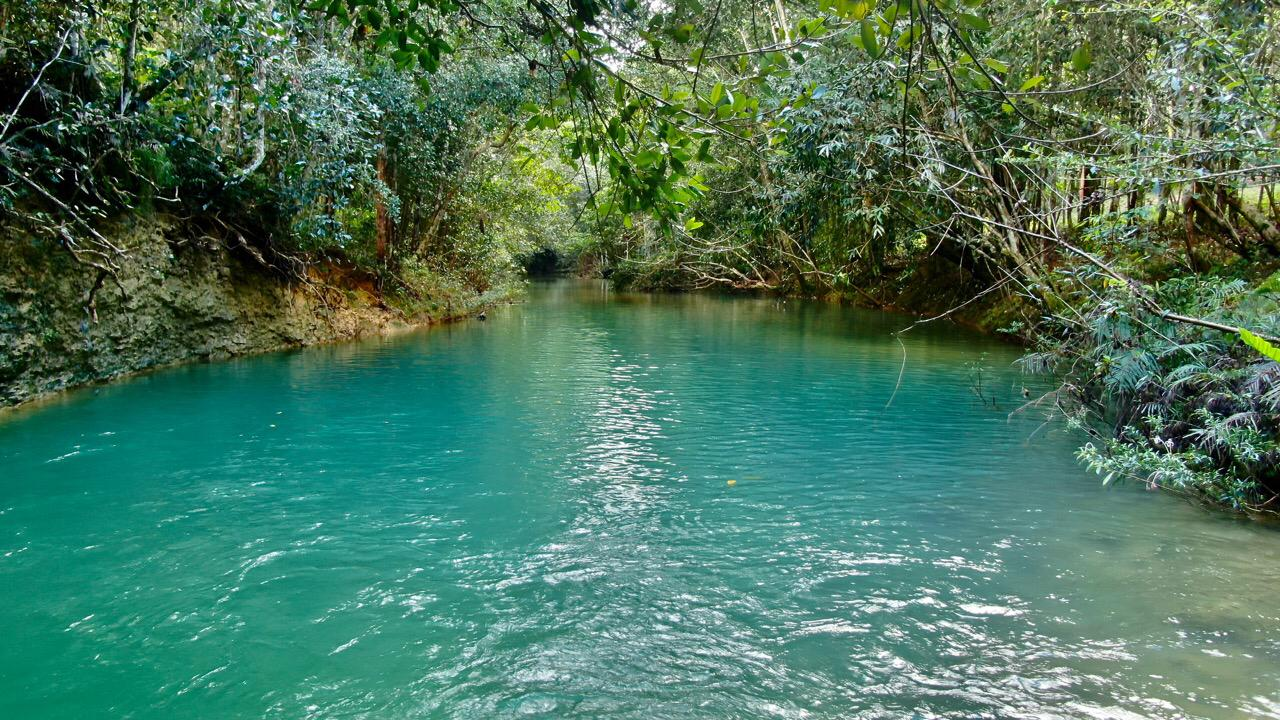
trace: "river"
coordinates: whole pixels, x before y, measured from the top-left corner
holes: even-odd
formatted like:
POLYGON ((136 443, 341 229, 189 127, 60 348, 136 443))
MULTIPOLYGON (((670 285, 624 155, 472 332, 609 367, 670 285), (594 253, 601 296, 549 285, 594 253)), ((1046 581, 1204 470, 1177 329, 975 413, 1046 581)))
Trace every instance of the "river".
POLYGON ((490 311, 489 318, 406 335, 161 371, 0 417, 0 718, 575 718, 1280 717, 1280 533, 1132 485, 1105 486, 1073 460, 1080 438, 1038 410, 1014 411, 1045 382, 1018 373, 1016 349, 945 324, 917 328, 899 344, 889 333, 910 323, 900 316, 797 301, 613 294, 599 282, 535 284, 526 303, 490 311))

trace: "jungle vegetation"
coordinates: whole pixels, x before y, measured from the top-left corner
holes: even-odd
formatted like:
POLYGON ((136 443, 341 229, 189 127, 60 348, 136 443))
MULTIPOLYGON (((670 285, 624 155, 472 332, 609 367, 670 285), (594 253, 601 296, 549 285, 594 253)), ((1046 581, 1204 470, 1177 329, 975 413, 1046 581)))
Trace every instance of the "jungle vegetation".
POLYGON ((1058 388, 1022 409, 1060 417, 1094 435, 1080 459, 1107 480, 1134 479, 1254 513, 1280 510, 1280 314, 1280 207, 1275 204, 1280 167, 1280 7, 1262 0, 449 0, 111 0, 76 4, 6 0, 0 10, 0 86, 6 99, 0 134, 0 205, 5 221, 109 274, 120 252, 99 229, 114 216, 144 208, 182 217, 198 238, 232 247, 301 282, 310 263, 343 263, 372 274, 386 293, 475 292, 511 276, 519 259, 546 248, 577 259, 578 267, 638 288, 720 288, 837 297, 872 306, 942 305, 932 320, 982 306, 993 324, 1028 343, 1027 370, 1054 374, 1058 388))

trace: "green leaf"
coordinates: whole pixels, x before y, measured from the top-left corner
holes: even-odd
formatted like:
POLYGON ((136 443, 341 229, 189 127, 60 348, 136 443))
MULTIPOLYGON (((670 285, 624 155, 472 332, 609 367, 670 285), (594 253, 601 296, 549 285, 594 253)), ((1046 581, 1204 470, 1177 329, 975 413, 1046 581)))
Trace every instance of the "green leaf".
POLYGON ((962 23, 975 30, 985 32, 990 30, 992 26, 989 21, 982 17, 971 13, 959 13, 959 19, 962 23))
POLYGON ((1038 86, 1045 81, 1045 77, 1042 75, 1038 75, 1028 79, 1022 83, 1019 89, 1020 92, 1026 92, 1038 86))
POLYGON ((989 68, 1002 74, 1008 72, 1009 68, 1009 64, 993 58, 983 58, 983 63, 989 68))
POLYGON ((859 21, 867 17, 871 11, 873 6, 869 0, 859 0, 855 2, 851 0, 840 0, 839 7, 841 16, 853 21, 859 21))
POLYGON ((651 150, 643 150, 635 156, 635 161, 637 165, 644 167, 656 167, 660 165, 662 157, 659 153, 651 150))
POLYGON ((703 226, 704 224, 693 217, 689 217, 684 223, 684 227, 686 231, 692 231, 697 229, 703 226))
POLYGON ((1091 66, 1093 62, 1090 43, 1087 41, 1074 50, 1072 54, 1070 60, 1073 69, 1079 72, 1086 72, 1091 66))
POLYGON ((916 41, 921 37, 923 30, 923 25, 917 22, 901 33, 896 42, 897 47, 903 50, 908 49, 912 43, 916 41))
POLYGON ((863 49, 873 58, 878 58, 880 54, 879 44, 875 25, 870 20, 862 20, 860 30, 863 49))
POLYGON ((1276 362, 1280 362, 1280 348, 1277 348, 1266 340, 1243 328, 1239 330, 1239 337, 1248 345, 1262 355, 1276 362))
POLYGON ((405 70, 417 59, 415 54, 410 50, 397 50, 391 53, 392 58, 398 69, 405 70))

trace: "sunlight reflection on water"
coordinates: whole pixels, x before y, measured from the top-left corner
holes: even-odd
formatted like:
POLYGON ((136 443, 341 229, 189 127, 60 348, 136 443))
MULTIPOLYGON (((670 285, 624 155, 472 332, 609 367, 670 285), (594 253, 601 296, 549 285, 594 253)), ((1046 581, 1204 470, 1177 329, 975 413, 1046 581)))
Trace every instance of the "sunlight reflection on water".
POLYGON ((1104 488, 1072 460, 1076 438, 1015 409, 1027 379, 1010 367, 1017 351, 950 327, 927 327, 905 337, 908 363, 891 406, 903 351, 888 333, 907 322, 899 317, 794 301, 612 295, 595 284, 536 286, 530 304, 493 311, 489 320, 406 337, 180 368, 89 391, 0 423, 0 717, 579 717, 583 718, 1280 717, 1280 569, 1274 561, 1280 535, 1132 487, 1104 488), (973 363, 980 363, 997 408, 983 407, 970 391, 973 363))

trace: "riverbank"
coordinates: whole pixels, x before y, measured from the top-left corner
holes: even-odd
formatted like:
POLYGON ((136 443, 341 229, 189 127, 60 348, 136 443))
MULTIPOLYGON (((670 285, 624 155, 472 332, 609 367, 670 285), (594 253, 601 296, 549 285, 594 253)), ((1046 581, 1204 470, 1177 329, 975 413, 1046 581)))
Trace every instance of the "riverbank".
MULTIPOLYGON (((641 263, 623 263, 604 269, 591 264, 581 264, 574 270, 581 276, 608 275, 618 289, 646 292, 660 291, 689 292, 705 290, 735 294, 762 294, 778 297, 820 300, 863 309, 894 312, 915 318, 914 322, 947 322, 1024 345, 1029 340, 1023 331, 1040 320, 1037 310, 1022 296, 1005 287, 994 291, 966 269, 941 258, 930 258, 915 267, 888 270, 876 276, 848 280, 838 285, 804 286, 793 283, 745 287, 729 283, 700 286, 695 276, 674 267, 645 268, 641 263)), ((903 330, 912 324, 904 322, 903 330)))
POLYGON ((109 229, 108 238, 121 249, 114 276, 75 260, 64 248, 9 233, 0 256, 0 409, 27 403, 79 386, 113 380, 150 369, 199 360, 213 360, 399 332, 465 317, 510 295, 501 291, 486 294, 439 292, 437 297, 400 298, 381 295, 371 277, 330 263, 313 265, 302 278, 289 279, 226 247, 191 236, 177 220, 163 216, 134 215, 109 229))

